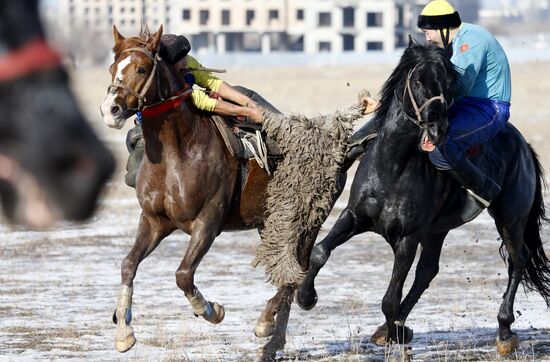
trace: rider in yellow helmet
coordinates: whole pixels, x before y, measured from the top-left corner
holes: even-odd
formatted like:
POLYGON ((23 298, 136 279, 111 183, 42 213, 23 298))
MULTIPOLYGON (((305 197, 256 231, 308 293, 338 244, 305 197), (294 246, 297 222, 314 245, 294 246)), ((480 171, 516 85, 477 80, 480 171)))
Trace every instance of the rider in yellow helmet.
MULTIPOLYGON (((448 171, 468 192, 468 198, 462 214, 463 221, 468 221, 476 217, 500 192, 499 185, 465 157, 465 151, 475 144, 482 144, 489 141, 506 126, 510 115, 511 85, 510 67, 505 53, 498 41, 485 29, 476 25, 462 22, 458 12, 446 0, 433 0, 426 5, 418 18, 418 26, 425 35, 428 42, 443 48, 452 47, 451 61, 459 73, 457 82, 453 85, 452 94, 454 98, 453 106, 448 110, 449 128, 445 142, 441 146, 429 145, 429 158, 437 169, 448 171)), ((350 139, 351 153, 356 156, 364 150, 367 135, 373 133, 373 122, 368 122, 350 139)), ((370 109, 377 109, 377 100, 371 99, 373 104, 370 109)))

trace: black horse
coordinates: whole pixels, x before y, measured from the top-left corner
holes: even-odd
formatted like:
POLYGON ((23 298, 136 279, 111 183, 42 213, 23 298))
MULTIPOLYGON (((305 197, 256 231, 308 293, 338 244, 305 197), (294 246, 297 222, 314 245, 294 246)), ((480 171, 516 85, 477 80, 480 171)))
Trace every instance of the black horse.
POLYGON ((0 194, 4 210, 8 218, 31 227, 47 227, 59 219, 82 220, 90 216, 94 209, 100 189, 114 169, 114 159, 108 150, 99 140, 83 117, 69 88, 67 76, 61 65, 59 56, 46 43, 36 0, 26 0, 16 1, 0 0, 0 194))
MULTIPOLYGON (((441 143, 448 128, 447 109, 451 98, 449 90, 457 75, 446 50, 411 43, 382 89, 381 106, 373 119, 378 135, 369 145, 358 167, 352 186, 348 204, 326 238, 316 245, 311 255, 308 274, 297 292, 298 303, 305 309, 313 308, 317 300, 314 284, 314 279, 334 249, 355 235, 367 231, 373 231, 383 236, 394 250, 394 265, 390 283, 382 302, 382 309, 387 322, 373 336, 376 342, 396 341, 408 343, 412 338, 412 330, 404 326, 407 316, 437 273, 442 244, 449 231, 463 224, 460 216, 467 194, 447 173, 436 170, 431 164, 427 154, 421 151, 420 144, 427 136, 436 145, 441 143), (407 296, 402 300, 403 285, 414 259, 419 242, 422 247, 414 282, 407 296), (414 111, 427 103, 417 116, 414 111)), ((483 151, 472 159, 490 174, 502 187, 502 191, 488 208, 508 253, 508 285, 498 316, 499 328, 497 344, 500 353, 507 354, 517 347, 517 338, 511 330, 511 324, 514 320, 513 303, 520 281, 527 289, 538 291, 550 305, 550 264, 543 249, 539 233, 541 222, 546 219, 542 193, 543 175, 537 156, 516 128, 509 124, 496 138, 483 146, 483 151)))

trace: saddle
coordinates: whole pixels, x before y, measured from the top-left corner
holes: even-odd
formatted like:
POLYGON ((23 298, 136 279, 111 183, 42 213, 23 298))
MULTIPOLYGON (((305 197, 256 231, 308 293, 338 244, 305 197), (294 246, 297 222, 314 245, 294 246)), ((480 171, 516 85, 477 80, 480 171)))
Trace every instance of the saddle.
POLYGON ((283 158, 282 153, 276 143, 267 137, 262 130, 262 126, 257 124, 241 121, 232 117, 224 117, 215 115, 212 119, 224 141, 225 144, 232 156, 242 160, 255 160, 261 168, 263 168, 269 174, 271 174, 273 164, 273 160, 283 158))

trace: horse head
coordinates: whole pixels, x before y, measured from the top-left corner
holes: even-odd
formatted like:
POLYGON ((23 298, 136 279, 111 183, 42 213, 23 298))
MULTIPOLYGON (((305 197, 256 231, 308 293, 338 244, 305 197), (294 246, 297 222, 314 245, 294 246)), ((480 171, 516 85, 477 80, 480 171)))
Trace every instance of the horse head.
POLYGON ((114 169, 114 158, 99 140, 84 118, 68 85, 67 75, 61 66, 60 57, 46 44, 38 12, 37 1, 23 0, 15 2, 0 1, 0 49, 6 49, 0 56, 0 155, 0 195, 4 210, 8 218, 18 223, 37 228, 47 227, 59 219, 82 220, 90 216, 94 209, 100 189, 114 169))
POLYGON ((108 89, 107 95, 101 107, 101 113, 106 124, 110 127, 119 129, 123 127, 127 118, 144 109, 144 107, 159 99, 166 90, 161 90, 160 79, 161 65, 166 66, 158 54, 163 29, 162 24, 156 33, 151 34, 146 30, 142 30, 139 37, 124 38, 113 25, 114 46, 113 51, 115 55, 114 61, 109 70, 112 77, 112 83, 108 89))
POLYGON ((408 46, 404 52, 399 63, 384 86, 382 92, 382 102, 378 116, 385 118, 394 99, 399 99, 399 103, 405 118, 417 126, 420 134, 419 146, 421 150, 430 152, 444 141, 449 126, 447 111, 452 104, 451 88, 457 77, 457 73, 450 59, 452 49, 441 49, 434 45, 420 45, 411 38, 408 46))
POLYGON ((415 65, 408 70, 403 93, 404 110, 406 118, 410 120, 421 129, 420 149, 429 152, 433 151, 436 145, 442 144, 446 136, 449 126, 447 110, 452 104, 451 87, 456 78, 456 71, 450 60, 449 48, 442 49, 432 45, 424 46, 411 41, 403 56, 405 58, 415 59, 415 65))

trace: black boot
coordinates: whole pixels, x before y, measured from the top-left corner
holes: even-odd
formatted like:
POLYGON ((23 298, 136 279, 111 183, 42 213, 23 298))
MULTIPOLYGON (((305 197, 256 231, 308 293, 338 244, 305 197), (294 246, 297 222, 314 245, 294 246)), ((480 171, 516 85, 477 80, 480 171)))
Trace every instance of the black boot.
POLYGON ((364 124, 361 128, 350 137, 347 141, 349 147, 348 151, 346 155, 346 163, 354 163, 352 162, 365 152, 368 141, 376 137, 376 129, 373 120, 371 119, 364 124))
POLYGON ((489 206, 493 199, 497 196, 501 189, 499 185, 493 180, 485 175, 480 169, 466 158, 464 160, 448 172, 466 189, 468 195, 461 216, 464 222, 471 221, 481 213, 483 209, 489 206))

